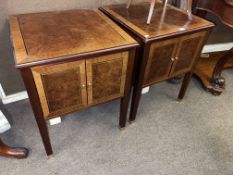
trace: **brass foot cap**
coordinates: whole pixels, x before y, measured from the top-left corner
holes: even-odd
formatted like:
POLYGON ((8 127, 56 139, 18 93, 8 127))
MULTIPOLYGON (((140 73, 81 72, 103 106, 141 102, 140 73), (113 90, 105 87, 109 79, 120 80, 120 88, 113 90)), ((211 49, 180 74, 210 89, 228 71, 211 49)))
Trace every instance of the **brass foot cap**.
POLYGON ((52 160, 54 157, 53 155, 48 155, 48 160, 52 160))
POLYGON ((120 132, 121 131, 124 131, 125 129, 125 127, 119 127, 120 132))
POLYGON ((131 120, 133 121, 129 120, 129 124, 134 124, 135 122, 135 120, 131 120))

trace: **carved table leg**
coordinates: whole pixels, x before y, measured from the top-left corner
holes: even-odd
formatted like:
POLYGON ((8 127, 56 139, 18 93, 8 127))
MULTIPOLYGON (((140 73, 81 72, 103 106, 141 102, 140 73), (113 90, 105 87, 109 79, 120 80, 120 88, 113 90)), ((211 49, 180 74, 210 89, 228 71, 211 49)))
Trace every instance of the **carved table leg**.
POLYGON ((215 67, 214 70, 212 77, 212 78, 211 82, 215 90, 216 89, 220 89, 220 91, 216 90, 217 95, 220 94, 221 94, 221 89, 224 89, 225 85, 225 80, 221 75, 223 69, 225 64, 232 58, 233 58, 233 47, 228 53, 221 58, 220 58, 215 67))
MULTIPOLYGON (((225 79, 221 76, 222 70, 223 70, 226 63, 232 58, 233 58, 233 47, 227 54, 223 56, 219 59, 215 65, 213 72, 209 73, 209 71, 205 71, 211 69, 207 67, 203 67, 204 65, 209 66, 211 65, 207 64, 208 63, 212 63, 213 61, 214 60, 205 61, 201 61, 198 63, 198 67, 195 71, 195 74, 200 78, 203 83, 205 88, 210 92, 215 95, 219 95, 223 92, 225 85, 225 79), (210 78, 209 76, 210 74, 210 78)), ((198 9, 196 15, 203 18, 207 15, 207 11, 198 9)), ((195 5, 197 5, 197 0, 194 1, 196 1, 195 5)))
POLYGON ((220 95, 223 91, 225 89, 220 87, 222 87, 224 87, 224 83, 222 83, 222 86, 216 85, 214 85, 213 81, 217 81, 221 80, 217 78, 214 80, 214 76, 217 77, 221 77, 221 71, 219 72, 214 73, 215 68, 219 70, 227 69, 228 68, 232 68, 233 66, 233 56, 230 56, 228 52, 230 51, 223 52, 219 52, 211 53, 210 52, 209 57, 201 57, 198 62, 196 67, 195 68, 194 73, 196 77, 200 80, 203 86, 207 91, 212 93, 214 95, 220 95), (222 68, 217 68, 216 65, 221 65, 219 64, 226 55, 228 55, 228 59, 227 57, 225 61, 222 61, 227 63, 226 64, 224 63, 222 68))
POLYGON ((26 158, 28 155, 28 150, 26 148, 22 148, 10 147, 3 143, 1 139, 0 140, 0 155, 2 156, 15 158, 20 159, 26 158))

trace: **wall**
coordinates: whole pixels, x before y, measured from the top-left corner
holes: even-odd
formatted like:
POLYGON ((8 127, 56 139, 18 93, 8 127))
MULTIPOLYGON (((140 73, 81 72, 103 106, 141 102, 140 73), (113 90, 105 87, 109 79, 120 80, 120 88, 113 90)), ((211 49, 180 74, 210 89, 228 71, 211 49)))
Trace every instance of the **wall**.
MULTIPOLYGON (((81 8, 95 8, 104 5, 118 3, 124 3, 128 0, 0 0, 0 82, 6 94, 7 95, 19 92, 25 89, 19 73, 14 67, 14 63, 10 44, 9 29, 7 20, 9 15, 22 13, 39 12, 59 10, 63 10, 81 8)), ((136 2, 141 0, 133 0, 136 2)))

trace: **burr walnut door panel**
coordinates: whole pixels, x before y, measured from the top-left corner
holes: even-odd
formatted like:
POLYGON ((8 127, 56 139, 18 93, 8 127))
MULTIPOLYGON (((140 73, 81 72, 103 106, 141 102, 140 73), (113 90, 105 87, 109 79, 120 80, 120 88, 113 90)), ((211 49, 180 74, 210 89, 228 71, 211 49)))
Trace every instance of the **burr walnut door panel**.
POLYGON ((40 66, 38 67, 32 68, 32 71, 37 89, 44 114, 45 118, 48 119, 54 116, 60 115, 77 110, 83 108, 87 105, 86 79, 85 68, 85 60, 61 64, 40 66))
POLYGON ((104 56, 98 57, 86 60, 87 83, 88 99, 88 104, 91 105, 100 103, 108 101, 116 98, 121 97, 124 95, 124 90, 126 75, 128 59, 128 52, 122 52, 124 53, 120 53, 104 56))
POLYGON ((200 51, 202 48, 203 41, 205 37, 205 32, 200 32, 198 33, 193 33, 195 34, 188 35, 181 37, 177 52, 175 58, 174 64, 172 68, 170 76, 172 77, 177 75, 185 73, 191 71, 196 59, 198 58, 198 53, 199 55, 200 51))
POLYGON ((172 40, 168 40, 156 42, 151 44, 150 52, 149 53, 149 57, 147 62, 146 69, 144 77, 144 85, 149 85, 156 82, 163 80, 168 78, 173 62, 173 58, 175 57, 176 52, 179 41, 179 39, 170 39, 172 40))

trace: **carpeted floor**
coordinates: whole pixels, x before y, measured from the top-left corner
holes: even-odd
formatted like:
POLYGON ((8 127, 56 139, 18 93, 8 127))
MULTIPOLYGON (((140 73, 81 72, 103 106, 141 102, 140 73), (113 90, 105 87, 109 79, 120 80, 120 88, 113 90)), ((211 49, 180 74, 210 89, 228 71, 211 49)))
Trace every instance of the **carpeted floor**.
POLYGON ((61 124, 53 126, 49 126, 50 135, 54 151, 54 158, 51 160, 47 160, 38 130, 28 100, 23 101, 5 106, 13 121, 13 125, 11 130, 1 135, 4 141, 12 145, 25 146, 30 148, 30 154, 28 158, 24 160, 17 160, 0 158, 0 175, 63 175, 67 174, 72 175, 233 175, 233 87, 233 70, 229 70, 224 72, 227 82, 227 89, 221 96, 217 97, 203 91, 199 83, 193 78, 185 98, 181 103, 176 102, 175 99, 179 89, 179 85, 173 85, 166 82, 161 83, 152 87, 149 93, 143 96, 141 101, 136 123, 127 126, 124 131, 119 131, 118 126, 119 101, 116 101, 71 114, 64 118, 61 124))

